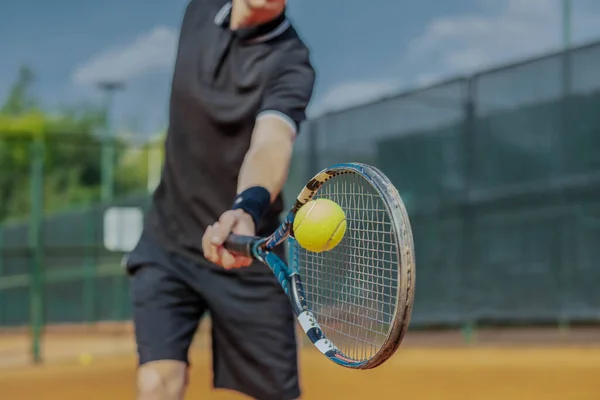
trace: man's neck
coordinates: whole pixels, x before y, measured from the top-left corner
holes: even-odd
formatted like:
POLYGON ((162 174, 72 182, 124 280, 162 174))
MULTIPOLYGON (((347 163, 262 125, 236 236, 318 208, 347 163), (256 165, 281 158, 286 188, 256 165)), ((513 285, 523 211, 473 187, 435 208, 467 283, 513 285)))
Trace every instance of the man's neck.
POLYGON ((247 6, 244 0, 232 0, 232 6, 230 24, 230 29, 235 30, 253 27, 261 25, 273 20, 281 15, 281 12, 269 12, 269 10, 254 11, 247 6))

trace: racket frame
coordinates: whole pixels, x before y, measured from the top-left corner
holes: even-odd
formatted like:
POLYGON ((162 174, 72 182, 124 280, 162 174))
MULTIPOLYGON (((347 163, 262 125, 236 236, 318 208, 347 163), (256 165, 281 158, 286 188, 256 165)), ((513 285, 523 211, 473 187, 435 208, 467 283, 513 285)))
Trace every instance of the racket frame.
POLYGON ((379 366, 393 355, 401 344, 410 322, 414 297, 415 274, 414 247, 411 226, 404 204, 396 188, 383 173, 374 167, 359 163, 343 163, 333 165, 316 174, 305 186, 297 197, 295 204, 277 230, 267 238, 232 235, 227 239, 226 246, 230 251, 252 257, 265 264, 270 268, 288 297, 299 323, 310 340, 326 357, 341 366, 356 369, 370 369, 379 366), (372 357, 366 360, 353 360, 342 353, 324 334, 316 319, 308 307, 294 247, 299 246, 293 236, 293 224, 297 211, 314 197, 321 187, 331 178, 346 173, 359 174, 373 187, 384 200, 385 207, 391 219, 396 238, 400 238, 397 243, 398 257, 400 264, 396 309, 390 325, 391 329, 378 352, 372 357), (288 239, 288 258, 291 262, 287 264, 271 250, 288 239))

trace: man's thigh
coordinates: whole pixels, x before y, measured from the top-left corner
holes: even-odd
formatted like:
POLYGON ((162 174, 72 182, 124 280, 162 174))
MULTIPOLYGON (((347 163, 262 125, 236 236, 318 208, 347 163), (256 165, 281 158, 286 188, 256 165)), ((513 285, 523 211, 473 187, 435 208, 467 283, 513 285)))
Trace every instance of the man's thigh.
POLYGON ((214 386, 236 390, 261 400, 290 400, 300 397, 296 338, 295 333, 295 319, 288 299, 272 274, 255 274, 239 275, 225 271, 211 271, 211 287, 204 288, 205 298, 210 308, 213 330, 213 356, 214 386))
POLYGON ((204 302, 198 294, 167 267, 157 264, 148 263, 135 267, 131 273, 131 293, 136 340, 140 366, 152 361, 167 360, 174 360, 188 363, 188 351, 200 319, 206 308, 204 302))

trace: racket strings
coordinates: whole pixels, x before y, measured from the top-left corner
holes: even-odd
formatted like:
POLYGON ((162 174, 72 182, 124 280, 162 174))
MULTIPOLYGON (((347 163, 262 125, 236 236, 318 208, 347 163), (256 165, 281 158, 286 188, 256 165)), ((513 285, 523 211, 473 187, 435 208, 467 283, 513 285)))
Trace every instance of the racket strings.
POLYGON ((338 203, 346 213, 347 229, 343 240, 331 251, 314 254, 298 247, 298 259, 308 304, 325 334, 346 357, 359 361, 370 359, 380 350, 389 333, 396 309, 398 285, 398 249, 394 227, 384 202, 377 191, 361 175, 349 173, 333 177, 320 189, 315 198, 326 198, 338 203))

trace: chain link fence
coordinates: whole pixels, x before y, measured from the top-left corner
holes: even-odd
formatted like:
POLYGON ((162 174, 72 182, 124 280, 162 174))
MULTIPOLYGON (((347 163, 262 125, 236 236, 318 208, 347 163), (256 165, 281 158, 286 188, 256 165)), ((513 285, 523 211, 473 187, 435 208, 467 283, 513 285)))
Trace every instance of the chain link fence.
MULTIPOLYGON (((284 193, 288 206, 308 179, 322 168, 337 162, 363 162, 380 168, 398 188, 409 210, 415 238, 418 272, 413 328, 440 326, 476 326, 482 324, 567 324, 575 322, 596 323, 600 317, 600 264, 600 74, 600 43, 450 81, 312 119, 305 124, 296 146, 291 172, 284 193)), ((103 215, 108 206, 132 206, 145 209, 160 169, 160 144, 139 147, 115 146, 115 202, 101 203, 102 143, 85 145, 63 139, 40 141, 0 139, 0 151, 26 163, 2 161, 0 212, 4 219, 0 227, 0 327, 32 326, 39 337, 42 326, 50 324, 129 320, 126 276, 120 264, 122 253, 107 250, 103 244, 103 215)))

